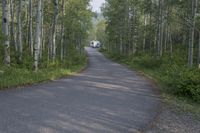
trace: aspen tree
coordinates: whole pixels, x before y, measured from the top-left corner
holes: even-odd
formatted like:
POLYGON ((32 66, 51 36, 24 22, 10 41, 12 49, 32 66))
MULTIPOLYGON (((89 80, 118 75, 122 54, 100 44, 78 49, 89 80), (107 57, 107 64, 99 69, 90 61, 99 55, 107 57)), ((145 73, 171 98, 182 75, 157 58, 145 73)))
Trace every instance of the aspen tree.
POLYGON ((39 58, 40 53, 41 41, 41 27, 42 11, 41 7, 42 5, 42 0, 37 0, 37 11, 36 26, 36 33, 35 38, 34 53, 34 63, 33 67, 34 65, 34 70, 36 71, 38 70, 39 58))
POLYGON ((2 17, 2 27, 4 42, 4 55, 3 62, 4 64, 9 66, 10 64, 10 47, 9 32, 9 11, 10 5, 9 0, 2 0, 2 12, 3 10, 2 17))
POLYGON ((56 28, 58 16, 58 8, 59 4, 58 6, 58 0, 54 0, 54 16, 53 20, 52 33, 52 58, 54 63, 56 56, 56 28))
POLYGON ((195 20, 197 9, 197 0, 191 0, 192 4, 192 10, 190 20, 191 26, 189 32, 189 47, 188 51, 189 49, 188 54, 188 63, 189 67, 192 67, 193 65, 193 56, 194 52, 193 54, 194 50, 194 39, 195 25, 195 20))
POLYGON ((18 52, 17 50, 18 57, 17 55, 18 59, 18 63, 22 64, 20 63, 22 63, 22 58, 23 46, 22 42, 23 44, 22 39, 22 19, 21 21, 22 17, 22 0, 19 0, 18 3, 18 10, 17 23, 18 27, 17 25, 17 48, 18 52))
POLYGON ((33 4, 32 0, 29 0, 29 12, 28 25, 29 23, 28 28, 28 43, 31 54, 32 56, 33 54, 33 15, 32 11, 33 9, 32 4, 33 4))

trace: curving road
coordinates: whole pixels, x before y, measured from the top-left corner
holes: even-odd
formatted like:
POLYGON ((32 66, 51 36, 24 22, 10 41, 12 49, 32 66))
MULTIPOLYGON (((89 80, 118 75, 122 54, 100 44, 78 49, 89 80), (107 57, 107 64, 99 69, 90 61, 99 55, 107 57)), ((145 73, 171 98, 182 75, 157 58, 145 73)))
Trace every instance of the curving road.
POLYGON ((89 58, 89 63, 88 67, 84 72, 73 77, 62 79, 29 87, 23 87, 19 89, 0 92, 0 133, 134 133, 143 132, 155 118, 158 114, 161 101, 158 95, 154 91, 154 87, 149 81, 123 66, 122 66, 107 59, 101 54, 95 50, 90 48, 86 48, 89 58))

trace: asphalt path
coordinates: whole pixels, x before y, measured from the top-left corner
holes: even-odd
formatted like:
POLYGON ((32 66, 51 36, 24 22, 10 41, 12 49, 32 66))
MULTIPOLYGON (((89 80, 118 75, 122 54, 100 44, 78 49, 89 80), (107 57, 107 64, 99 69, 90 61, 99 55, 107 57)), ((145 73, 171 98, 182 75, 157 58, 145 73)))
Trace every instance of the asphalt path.
POLYGON ((0 92, 0 133, 133 133, 144 132, 146 128, 150 127, 151 123, 155 120, 158 114, 161 103, 159 96, 155 91, 156 89, 151 81, 121 65, 113 62, 106 58, 96 50, 91 48, 87 48, 89 62, 87 69, 81 73, 74 76, 36 85, 33 85, 29 87, 22 87, 0 92))

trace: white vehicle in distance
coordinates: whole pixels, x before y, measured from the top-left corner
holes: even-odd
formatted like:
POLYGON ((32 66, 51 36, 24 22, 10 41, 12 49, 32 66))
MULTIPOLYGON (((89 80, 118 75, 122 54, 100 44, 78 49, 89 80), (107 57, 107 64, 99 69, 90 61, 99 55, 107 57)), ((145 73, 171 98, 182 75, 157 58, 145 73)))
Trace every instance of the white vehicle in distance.
POLYGON ((91 41, 90 43, 90 47, 95 48, 100 48, 101 45, 99 41, 91 41))

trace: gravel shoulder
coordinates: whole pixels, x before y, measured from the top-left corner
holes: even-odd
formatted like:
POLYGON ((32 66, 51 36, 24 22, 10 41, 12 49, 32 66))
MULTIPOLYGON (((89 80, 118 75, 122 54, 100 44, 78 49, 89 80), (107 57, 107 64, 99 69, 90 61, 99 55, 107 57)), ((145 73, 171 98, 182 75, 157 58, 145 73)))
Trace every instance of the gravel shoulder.
POLYGON ((162 111, 158 117, 152 124, 150 128, 145 132, 148 133, 199 133, 200 131, 200 119, 199 115, 198 117, 192 113, 182 111, 176 107, 171 105, 165 104, 163 104, 162 109, 162 111))

